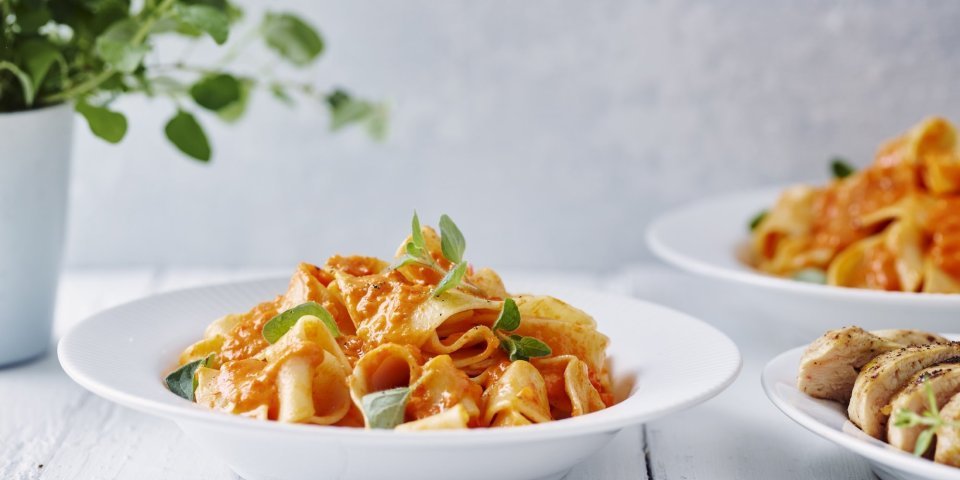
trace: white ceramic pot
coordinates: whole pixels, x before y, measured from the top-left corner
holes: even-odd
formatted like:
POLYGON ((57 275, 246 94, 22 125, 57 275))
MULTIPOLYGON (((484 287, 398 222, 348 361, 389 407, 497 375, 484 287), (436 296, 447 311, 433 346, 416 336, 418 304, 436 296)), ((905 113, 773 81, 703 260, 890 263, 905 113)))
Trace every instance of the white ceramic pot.
POLYGON ((34 110, 12 113, 0 113, 0 366, 33 358, 45 352, 51 344, 50 335, 64 239, 73 123, 73 108, 68 103, 34 110))

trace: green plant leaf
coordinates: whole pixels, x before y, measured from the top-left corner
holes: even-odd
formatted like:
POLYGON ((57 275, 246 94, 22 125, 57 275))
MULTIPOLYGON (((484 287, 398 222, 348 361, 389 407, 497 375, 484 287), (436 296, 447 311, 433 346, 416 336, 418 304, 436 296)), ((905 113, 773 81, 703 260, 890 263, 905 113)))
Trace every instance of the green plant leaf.
POLYGON ((176 4, 173 11, 176 18, 179 22, 186 25, 208 34, 219 46, 227 41, 230 27, 230 19, 225 10, 219 9, 212 6, 200 4, 187 5, 181 4, 176 4))
POLYGON ((16 65, 7 61, 0 61, 0 72, 5 70, 11 72, 17 79, 21 85, 24 102, 27 106, 33 105, 35 90, 29 75, 16 65))
POLYGON ((412 241, 405 244, 405 250, 408 255, 417 259, 421 259, 427 255, 426 251, 420 247, 419 247, 412 241))
POLYGON ((513 331, 520 327, 521 317, 518 307, 512 298, 505 298, 501 311, 497 319, 493 325, 493 330, 513 331))
POLYGON ((220 118, 227 122, 236 122, 243 116, 246 111, 252 89, 254 85, 253 81, 249 79, 240 79, 239 83, 240 87, 240 95, 237 100, 221 108, 217 113, 220 118))
POLYGON ((919 456, 923 456, 925 452, 929 449, 935 433, 936 429, 932 427, 922 431, 918 436, 916 442, 914 451, 914 455, 919 456))
POLYGON ((112 111, 104 107, 96 106, 88 104, 85 100, 81 99, 76 102, 75 110, 85 118, 93 134, 107 142, 116 144, 123 139, 127 130, 127 120, 123 114, 118 112, 112 111))
POLYGON ((805 268, 794 273, 791 278, 794 280, 807 283, 820 284, 827 284, 827 275, 822 269, 816 268, 805 268))
POLYGON ((408 265, 415 264, 421 264, 422 262, 419 258, 408 255, 405 255, 394 262, 390 267, 391 270, 393 270, 404 267, 408 265))
POLYGON ((324 48, 323 40, 315 29, 299 17, 288 13, 267 13, 261 25, 261 31, 267 45, 285 59, 297 66, 304 66, 310 63, 322 53, 324 48))
POLYGON ((844 159, 840 157, 837 157, 831 160, 830 168, 834 178, 839 179, 845 178, 853 174, 856 170, 844 159))
POLYGON ((518 350, 521 350, 527 359, 532 358, 548 356, 552 354, 552 350, 548 345, 536 338, 526 336, 521 338, 518 350))
POLYGON ((168 139, 182 152, 195 159, 206 162, 210 160, 211 156, 211 148, 206 135, 194 116, 190 113, 179 109, 175 116, 169 120, 165 127, 165 133, 168 139))
POLYGON ((207 76, 202 78, 190 88, 190 95, 197 104, 209 110, 218 111, 240 100, 242 93, 242 86, 240 81, 235 77, 229 74, 223 73, 207 76))
POLYGON ((42 39, 28 39, 19 46, 19 52, 24 61, 26 71, 30 75, 33 85, 37 86, 38 90, 51 67, 59 62, 66 63, 59 49, 49 42, 42 39))
POLYGON ((454 263, 458 263, 462 262, 466 246, 465 240, 461 232, 449 216, 443 214, 440 219, 439 225, 441 230, 441 247, 443 255, 449 260, 454 263))
POLYGON ((433 292, 433 296, 439 296, 443 293, 459 285, 465 274, 467 266, 466 262, 463 262, 456 265, 450 270, 446 274, 437 285, 433 292))
POLYGON ((327 327, 335 338, 340 336, 340 331, 334 318, 326 309, 316 302, 307 302, 287 310, 273 317, 263 326, 262 331, 263 338, 272 344, 278 340, 292 328, 302 316, 312 315, 318 317, 327 327))
POLYGON ((170 391, 181 397, 190 401, 195 401, 195 391, 197 386, 196 373, 200 366, 209 366, 214 354, 210 353, 207 357, 190 362, 180 367, 168 375, 165 379, 165 383, 170 391))
POLYGON ((110 66, 116 70, 125 73, 132 73, 141 63, 145 55, 150 50, 149 46, 134 41, 141 24, 133 18, 128 18, 115 23, 111 26, 96 39, 95 48, 97 55, 110 66))
POLYGON ((330 108, 331 116, 331 122, 330 126, 331 130, 336 131, 352 124, 367 121, 374 112, 373 106, 368 102, 356 99, 343 90, 338 89, 326 97, 327 104, 330 108))
POLYGON ((750 231, 755 231, 757 227, 761 224, 768 214, 768 210, 762 210, 753 217, 748 224, 750 231))
POLYGON ((522 337, 518 335, 511 335, 509 336, 498 336, 500 342, 499 346, 508 354, 508 358, 512 361, 515 361, 519 359, 518 353, 519 341, 522 337))
POLYGON ((421 224, 419 220, 418 215, 415 210, 411 223, 411 239, 414 246, 420 249, 420 251, 425 253, 427 249, 425 240, 423 236, 421 224))
POLYGON ((533 358, 547 356, 553 353, 550 347, 543 342, 533 337, 527 337, 513 334, 509 336, 500 336, 500 348, 507 352, 510 361, 527 360, 533 358))
POLYGON ((368 428, 375 429, 392 429, 403 422, 405 409, 410 393, 410 387, 399 387, 391 389, 375 392, 363 396, 361 401, 368 428))

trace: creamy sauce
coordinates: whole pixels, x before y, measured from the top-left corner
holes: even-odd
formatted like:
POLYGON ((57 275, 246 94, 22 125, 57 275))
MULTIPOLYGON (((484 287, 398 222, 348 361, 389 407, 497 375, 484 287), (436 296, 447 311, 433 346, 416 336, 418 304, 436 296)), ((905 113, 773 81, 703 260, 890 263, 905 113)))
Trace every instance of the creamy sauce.
POLYGON ((221 361, 228 361, 244 359, 254 356, 270 344, 262 336, 263 325, 280 312, 278 310, 279 297, 276 301, 262 303, 246 314, 244 319, 229 332, 220 353, 221 361))
POLYGON ((838 252, 856 241, 863 239, 877 231, 877 227, 862 225, 861 218, 882 208, 892 205, 908 194, 916 190, 918 180, 914 168, 906 164, 896 164, 888 167, 874 166, 849 179, 837 182, 832 186, 818 193, 814 203, 814 219, 812 229, 814 247, 822 247, 838 252))

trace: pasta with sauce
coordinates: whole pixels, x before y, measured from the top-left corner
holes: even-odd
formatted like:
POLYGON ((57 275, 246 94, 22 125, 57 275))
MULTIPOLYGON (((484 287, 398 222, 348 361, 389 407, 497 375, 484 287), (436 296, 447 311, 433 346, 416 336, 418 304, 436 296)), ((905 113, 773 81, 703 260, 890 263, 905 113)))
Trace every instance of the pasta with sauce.
POLYGON ((527 425, 587 414, 613 404, 605 349, 609 341, 589 315, 551 296, 508 295, 498 275, 491 269, 474 269, 461 260, 465 242, 448 217, 441 218, 441 236, 429 227, 421 228, 415 215, 412 234, 403 242, 393 266, 377 258, 358 256, 333 256, 322 266, 301 263, 295 271, 285 293, 242 314, 229 314, 209 324, 200 340, 185 349, 179 357, 179 368, 166 379, 172 391, 210 409, 260 419, 294 423, 408 430, 455 429, 527 425))
POLYGON ((861 171, 842 175, 825 187, 795 186, 784 191, 775 205, 753 226, 750 261, 760 270, 776 275, 801 279, 811 272, 820 272, 821 280, 830 285, 892 291, 939 293, 960 293, 960 151, 954 126, 943 118, 930 118, 880 148, 872 165, 861 171))

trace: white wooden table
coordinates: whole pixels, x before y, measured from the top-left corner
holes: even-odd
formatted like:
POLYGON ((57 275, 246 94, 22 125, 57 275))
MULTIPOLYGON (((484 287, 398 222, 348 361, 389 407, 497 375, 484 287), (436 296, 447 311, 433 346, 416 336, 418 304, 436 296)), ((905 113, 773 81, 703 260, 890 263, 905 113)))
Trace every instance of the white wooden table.
MULTIPOLYGON (((565 478, 572 480, 699 479, 874 479, 866 462, 817 437, 785 418, 767 401, 758 382, 762 365, 777 353, 810 340, 807 336, 750 311, 731 288, 674 272, 668 268, 649 264, 608 275, 582 274, 567 272, 504 272, 504 279, 523 280, 523 284, 573 285, 614 290, 667 304, 713 323, 739 344, 745 361, 740 378, 724 393, 700 406, 621 433, 607 449, 575 469, 565 478)), ((219 461, 200 455, 197 448, 173 423, 114 405, 80 388, 63 373, 53 353, 27 364, 0 369, 0 480, 52 479, 183 479, 214 480, 239 478, 219 461)), ((200 284, 286 273, 265 271, 127 269, 121 270, 69 271, 62 278, 54 331, 58 337, 75 323, 104 308, 156 292, 200 284)))

